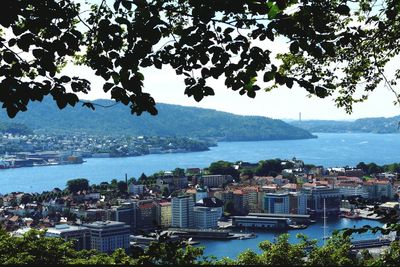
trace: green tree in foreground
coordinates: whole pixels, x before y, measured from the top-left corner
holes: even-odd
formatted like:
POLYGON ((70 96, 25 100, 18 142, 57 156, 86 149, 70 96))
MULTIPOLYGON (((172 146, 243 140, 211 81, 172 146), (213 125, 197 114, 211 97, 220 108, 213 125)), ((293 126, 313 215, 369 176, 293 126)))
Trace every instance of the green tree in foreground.
MULTIPOLYGON (((172 68, 176 74, 182 76, 186 87, 184 93, 198 101, 215 93, 208 83, 210 79, 222 79, 226 87, 252 98, 262 88, 269 90, 277 86, 293 87, 298 86, 321 98, 333 95, 338 106, 343 106, 350 113, 353 103, 365 100, 368 94, 383 82, 398 96, 395 86, 400 76, 399 68, 394 69, 392 77, 387 77, 383 71, 388 62, 399 54, 399 0, 368 1, 364 0, 223 0, 219 1, 209 0, 196 1, 188 0, 124 0, 104 1, 50 0, 46 1, 28 0, 2 0, 3 8, 0 20, 0 101, 10 117, 14 117, 19 111, 26 111, 29 101, 41 101, 45 95, 51 95, 61 110, 68 105, 74 106, 80 101, 77 93, 87 94, 91 89, 91 84, 83 74, 67 75, 60 71, 69 62, 87 66, 103 79, 103 91, 111 93, 111 98, 130 107, 131 113, 139 115, 143 112, 157 114, 154 100, 149 93, 144 92, 144 70, 152 67, 160 69, 164 66, 172 68), (289 49, 275 58, 273 48, 284 42, 289 44, 289 49)), ((85 106, 94 109, 93 103, 83 102, 85 106)))
POLYGON ((151 242, 149 248, 133 257, 126 254, 123 249, 118 249, 109 255, 93 250, 74 251, 72 241, 65 242, 62 238, 45 237, 45 231, 31 230, 21 237, 14 237, 0 228, 0 259, 2 264, 40 264, 44 265, 73 264, 101 264, 144 265, 185 265, 202 264, 225 265, 259 265, 274 266, 278 265, 303 266, 400 266, 400 241, 393 241, 389 248, 381 255, 374 258, 368 252, 364 251, 357 257, 351 250, 351 245, 349 237, 337 234, 327 241, 325 246, 318 247, 315 240, 310 240, 302 235, 298 235, 299 242, 293 244, 289 242, 289 234, 284 234, 278 237, 274 242, 264 241, 259 244, 261 254, 247 249, 238 255, 236 259, 208 257, 203 256, 203 247, 195 247, 179 242, 172 242, 165 233, 157 236, 158 242, 151 242))

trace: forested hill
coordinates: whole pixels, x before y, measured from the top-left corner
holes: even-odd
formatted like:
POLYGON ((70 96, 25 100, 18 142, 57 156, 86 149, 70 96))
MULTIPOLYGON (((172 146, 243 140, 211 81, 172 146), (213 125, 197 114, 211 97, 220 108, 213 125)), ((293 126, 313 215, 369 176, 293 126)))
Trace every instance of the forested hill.
MULTIPOLYGON (((314 136, 307 131, 290 125, 280 120, 275 120, 258 116, 242 116, 213 110, 166 104, 157 104, 159 113, 156 117, 145 113, 140 116, 131 115, 129 107, 119 104, 109 108, 96 107, 95 111, 77 104, 74 108, 69 106, 60 111, 52 99, 45 99, 41 102, 30 102, 27 112, 21 112, 13 119, 8 118, 5 111, 1 112, 0 121, 22 123, 37 132, 49 133, 84 132, 93 134, 122 135, 120 134, 137 135, 176 136, 199 137, 209 137, 229 141, 300 139, 313 138, 314 136)), ((104 105, 110 105, 115 102, 108 100, 97 100, 93 103, 104 105)))
POLYGON ((353 132, 376 133, 400 133, 400 128, 399 130, 400 122, 400 116, 394 116, 396 117, 384 118, 386 117, 368 118, 358 119, 354 121, 345 121, 323 120, 296 121, 290 122, 291 125, 302 128, 311 132, 327 132, 336 133, 353 132))

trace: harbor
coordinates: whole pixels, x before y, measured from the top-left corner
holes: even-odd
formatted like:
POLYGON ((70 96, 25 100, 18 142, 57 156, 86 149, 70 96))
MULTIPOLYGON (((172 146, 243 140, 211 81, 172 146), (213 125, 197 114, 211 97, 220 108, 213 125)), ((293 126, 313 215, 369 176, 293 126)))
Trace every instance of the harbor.
POLYGON ((222 229, 202 229, 180 228, 169 228, 168 231, 172 236, 176 236, 182 238, 196 240, 221 240, 244 239, 249 239, 257 237, 254 233, 233 232, 233 231, 222 229))
MULTIPOLYGON (((307 228, 299 230, 290 228, 277 230, 269 229, 256 229, 242 228, 242 232, 252 231, 257 237, 250 239, 213 240, 212 239, 202 240, 198 240, 201 242, 197 246, 205 247, 204 255, 214 255, 218 258, 227 257, 232 258, 236 258, 239 253, 243 251, 243 248, 247 248, 257 253, 262 253, 258 246, 260 242, 267 240, 273 242, 277 239, 278 236, 285 233, 289 234, 289 243, 297 243, 300 241, 296 236, 299 232, 312 240, 317 240, 318 246, 322 246, 324 242, 323 236, 324 234, 324 222, 323 218, 317 218, 315 223, 309 224, 307 228)), ((362 219, 364 218, 355 220, 346 218, 336 217, 328 217, 326 220, 325 236, 331 236, 334 230, 349 228, 359 228, 368 225, 375 227, 377 226, 382 227, 384 224, 377 220, 362 219)), ((352 241, 365 240, 375 240, 380 237, 380 233, 374 234, 370 232, 368 232, 361 234, 352 234, 352 241)), ((372 248, 369 250, 379 250, 379 248, 372 248)))
POLYGON ((374 213, 373 212, 373 206, 368 206, 367 208, 363 209, 356 209, 340 208, 341 215, 340 216, 345 218, 352 219, 358 219, 377 220, 381 220, 382 218, 383 217, 378 215, 374 213))

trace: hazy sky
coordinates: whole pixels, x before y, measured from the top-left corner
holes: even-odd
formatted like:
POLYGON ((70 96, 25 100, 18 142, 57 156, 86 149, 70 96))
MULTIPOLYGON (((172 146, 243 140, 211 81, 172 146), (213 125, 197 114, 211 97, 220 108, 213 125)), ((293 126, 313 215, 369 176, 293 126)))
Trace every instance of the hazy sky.
MULTIPOLYGON (((154 69, 148 69, 144 71, 145 79, 144 83, 145 87, 144 91, 149 92, 154 98, 157 103, 166 103, 214 109, 244 115, 257 115, 269 117, 277 119, 298 119, 300 111, 303 120, 312 119, 323 119, 348 120, 366 117, 387 117, 399 115, 400 107, 393 104, 394 98, 393 93, 383 86, 371 93, 369 98, 366 102, 355 104, 353 108, 353 114, 347 115, 343 108, 337 108, 332 98, 321 99, 314 96, 308 98, 307 93, 304 89, 296 87, 289 89, 283 86, 270 92, 259 91, 254 99, 250 98, 245 95, 241 96, 238 92, 233 91, 225 87, 223 81, 210 79, 210 84, 215 90, 215 95, 203 98, 201 102, 197 102, 192 98, 187 97, 184 93, 185 86, 183 81, 184 77, 175 75, 175 72, 170 68, 164 66, 162 70, 154 69)), ((93 90, 89 95, 84 95, 83 98, 87 99, 110 98, 109 94, 105 94, 102 89, 103 79, 94 75, 93 71, 86 67, 68 66, 65 70, 66 72, 86 78, 91 81, 93 90)))

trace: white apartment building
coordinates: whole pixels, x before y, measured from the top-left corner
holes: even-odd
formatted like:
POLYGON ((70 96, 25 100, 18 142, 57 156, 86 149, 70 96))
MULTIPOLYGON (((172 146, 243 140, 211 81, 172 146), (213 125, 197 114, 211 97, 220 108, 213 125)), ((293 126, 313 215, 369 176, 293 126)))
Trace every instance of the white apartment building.
POLYGON ((192 228, 194 225, 194 201, 192 196, 180 196, 172 198, 171 202, 172 210, 172 220, 171 225, 172 227, 185 228, 192 228))
POLYGON ((205 207, 201 206, 197 206, 195 207, 194 208, 194 227, 197 228, 204 229, 213 228, 217 228, 218 226, 218 221, 221 216, 221 208, 216 207, 216 208, 205 207))

